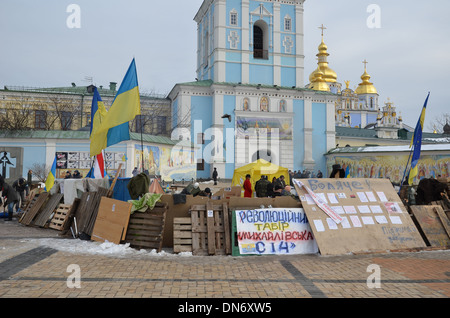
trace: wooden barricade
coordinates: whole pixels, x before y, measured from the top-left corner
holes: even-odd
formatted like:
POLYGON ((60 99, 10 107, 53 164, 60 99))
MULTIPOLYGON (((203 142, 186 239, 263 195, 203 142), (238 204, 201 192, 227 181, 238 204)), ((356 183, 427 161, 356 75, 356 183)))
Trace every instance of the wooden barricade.
POLYGON ((51 218, 51 217, 58 205, 61 201, 64 195, 60 193, 56 193, 52 195, 51 194, 49 199, 45 205, 42 210, 36 217, 33 223, 33 224, 37 226, 44 227, 51 218))
POLYGON ((179 218, 174 218, 173 223, 173 249, 174 253, 187 252, 192 252, 192 222, 190 217, 177 217, 179 218))
POLYGON ((40 211, 41 207, 44 205, 47 200, 49 196, 49 192, 44 192, 33 198, 33 199, 27 207, 27 208, 19 221, 21 223, 27 226, 31 224, 36 216, 40 211))
POLYGON ((130 217, 125 239, 125 243, 129 243, 131 248, 156 249, 158 253, 162 250, 163 236, 167 211, 167 204, 165 203, 157 202, 153 209, 148 209, 144 212, 135 211, 130 217))
POLYGON ((450 247, 450 222, 443 210, 441 206, 437 205, 414 205, 410 207, 412 213, 421 229, 423 234, 428 242, 432 247, 450 247))
POLYGON ((104 188, 99 187, 98 191, 94 192, 84 192, 80 198, 80 202, 77 209, 75 213, 75 217, 77 225, 76 233, 84 233, 91 237, 92 231, 95 223, 98 212, 99 205, 102 197, 107 196, 109 190, 104 188))
POLYGON ((209 201, 204 205, 196 205, 192 206, 190 211, 191 215, 192 231, 192 245, 193 255, 226 255, 231 254, 231 244, 230 227, 228 206, 225 202, 221 205, 213 205, 213 201, 209 201))
POLYGON ((61 231, 64 229, 65 225, 68 221, 71 213, 72 205, 64 204, 59 204, 55 211, 55 212, 50 222, 49 227, 49 228, 61 231))

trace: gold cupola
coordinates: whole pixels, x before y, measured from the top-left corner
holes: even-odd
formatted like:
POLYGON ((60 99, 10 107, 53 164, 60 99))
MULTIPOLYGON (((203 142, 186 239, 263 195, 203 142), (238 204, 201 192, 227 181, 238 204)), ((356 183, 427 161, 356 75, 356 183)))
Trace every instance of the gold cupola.
POLYGON ((322 74, 323 79, 325 82, 332 83, 336 83, 337 81, 337 73, 329 67, 327 59, 329 55, 327 46, 324 42, 324 35, 323 31, 326 29, 323 25, 318 28, 322 29, 322 40, 318 48, 319 53, 316 55, 318 59, 318 69, 317 69, 313 72, 311 74, 309 78, 311 84, 316 77, 316 73, 319 69, 322 74))
POLYGON ((370 82, 370 76, 367 72, 366 66, 368 62, 366 60, 362 62, 365 64, 364 71, 363 75, 361 77, 362 81, 358 86, 355 92, 357 95, 368 94, 378 94, 376 89, 373 84, 373 83, 370 82))
POLYGON ((315 76, 314 78, 311 82, 309 88, 315 90, 319 91, 323 91, 330 92, 331 91, 329 86, 325 81, 323 78, 323 74, 319 68, 314 72, 315 76))

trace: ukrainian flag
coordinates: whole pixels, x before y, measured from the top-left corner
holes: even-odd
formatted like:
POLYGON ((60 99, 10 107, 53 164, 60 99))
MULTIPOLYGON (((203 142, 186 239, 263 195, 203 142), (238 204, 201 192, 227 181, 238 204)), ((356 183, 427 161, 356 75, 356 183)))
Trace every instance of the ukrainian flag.
POLYGON ((91 156, 98 155, 101 151, 109 146, 116 144, 124 140, 130 140, 129 127, 129 121, 133 120, 136 115, 140 115, 140 98, 135 60, 133 59, 110 109, 102 119, 100 124, 97 129, 94 121, 90 139, 91 140, 90 151, 91 156))
POLYGON ((56 177, 56 156, 55 154, 55 158, 48 176, 45 183, 45 189, 48 193, 54 185, 56 177))
POLYGON ((92 104, 91 109, 91 118, 90 131, 91 137, 94 130, 94 132, 96 132, 100 126, 105 117, 107 112, 103 102, 97 89, 97 87, 94 87, 94 92, 92 104))
POLYGON ((410 147, 413 147, 413 152, 411 162, 411 169, 409 175, 408 181, 409 185, 412 185, 414 177, 418 175, 418 169, 417 164, 419 160, 421 151, 422 135, 426 109, 430 93, 428 95, 425 101, 419 120, 416 126, 410 147))

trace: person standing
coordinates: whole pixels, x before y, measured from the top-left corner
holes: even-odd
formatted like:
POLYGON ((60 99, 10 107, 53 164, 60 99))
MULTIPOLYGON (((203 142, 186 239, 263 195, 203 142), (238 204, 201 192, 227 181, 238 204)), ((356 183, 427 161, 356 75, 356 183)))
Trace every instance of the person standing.
POLYGON ((212 176, 212 177, 214 181, 214 185, 217 185, 218 172, 217 171, 215 167, 214 166, 214 170, 212 176))
POLYGON ((25 197, 29 195, 29 187, 27 181, 23 178, 21 177, 12 184, 13 189, 17 192, 19 193, 22 204, 23 205, 25 201, 25 197))
POLYGON ((2 192, 2 196, 4 199, 4 207, 8 207, 8 221, 11 221, 13 216, 14 206, 16 207, 16 211, 20 211, 19 205, 20 197, 18 192, 14 190, 15 189, 5 182, 4 181, 2 177, 0 180, 1 185, 0 186, 2 192))
POLYGON ((135 167, 132 172, 132 176, 134 177, 138 175, 139 173, 138 169, 136 168, 138 167, 135 167))
POLYGON ((243 184, 244 192, 244 197, 252 197, 252 187, 250 179, 252 179, 251 178, 250 174, 247 174, 246 177, 246 179, 243 184))
POLYGON ((268 193, 268 184, 270 184, 270 183, 267 178, 267 176, 262 175, 260 180, 256 182, 255 187, 255 192, 257 197, 266 197, 268 196, 267 191, 268 193))
POLYGON ((28 186, 31 190, 32 184, 32 170, 29 170, 27 176, 27 180, 28 186))

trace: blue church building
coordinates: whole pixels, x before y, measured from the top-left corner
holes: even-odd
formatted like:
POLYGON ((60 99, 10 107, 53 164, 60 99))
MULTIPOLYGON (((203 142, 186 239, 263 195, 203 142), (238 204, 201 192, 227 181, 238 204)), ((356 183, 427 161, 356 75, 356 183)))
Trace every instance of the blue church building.
MULTIPOLYGON (((209 178, 215 167, 221 178, 231 179, 235 169, 261 158, 292 170, 326 171, 326 160, 324 155, 335 146, 335 106, 337 95, 329 91, 314 89, 304 83, 304 33, 303 28, 304 0, 204 0, 194 19, 197 24, 197 73, 195 82, 177 83, 167 97, 171 100, 173 133, 172 138, 189 140, 199 148, 196 154, 197 178, 209 178)), ((323 80, 319 71, 314 80, 315 86, 319 86, 323 80)))

